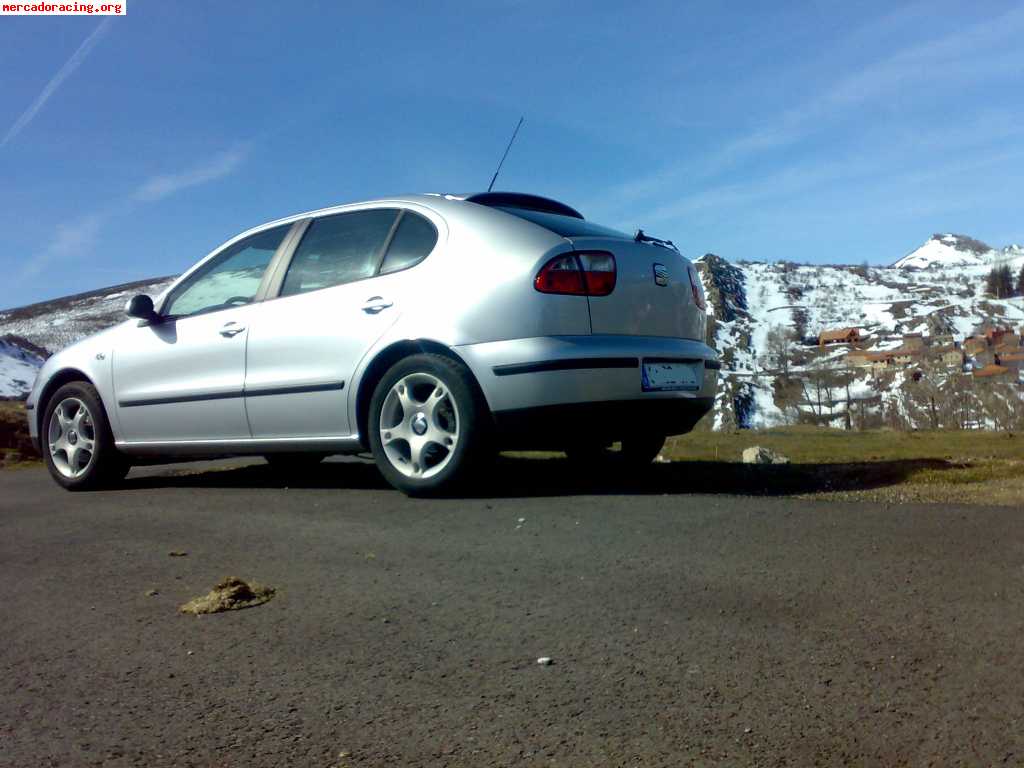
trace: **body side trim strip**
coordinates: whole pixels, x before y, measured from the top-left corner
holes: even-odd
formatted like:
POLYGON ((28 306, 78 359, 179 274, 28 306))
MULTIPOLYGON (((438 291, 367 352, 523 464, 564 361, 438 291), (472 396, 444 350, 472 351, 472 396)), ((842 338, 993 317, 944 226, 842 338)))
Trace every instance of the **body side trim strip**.
POLYGON ((553 360, 530 363, 511 364, 495 366, 491 369, 496 376, 505 376, 541 372, 568 370, 597 369, 614 369, 637 368, 639 364, 637 357, 591 357, 560 360, 553 360))
POLYGON ((218 393, 209 393, 163 397, 118 400, 118 406, 123 407, 132 407, 205 401, 223 399, 230 399, 242 397, 257 397, 275 395, 296 394, 344 389, 345 382, 331 382, 333 383, 266 388, 262 388, 242 391, 237 390, 218 393))

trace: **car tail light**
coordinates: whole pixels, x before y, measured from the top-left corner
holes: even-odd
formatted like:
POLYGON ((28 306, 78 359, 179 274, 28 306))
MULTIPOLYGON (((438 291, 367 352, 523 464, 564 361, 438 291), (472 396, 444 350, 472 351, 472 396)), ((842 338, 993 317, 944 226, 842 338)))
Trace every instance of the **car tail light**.
POLYGON ((695 304, 702 310, 706 310, 706 300, 701 281, 700 280, 698 271, 692 263, 688 263, 687 266, 690 283, 695 304))
POLYGON ((607 296, 614 290, 616 283, 616 263, 614 257, 611 253, 598 251, 578 252, 587 290, 587 294, 591 296, 607 296))
POLYGON ((612 292, 616 283, 616 265, 614 257, 611 253, 600 251, 582 251, 559 255, 549 260, 538 273, 534 281, 535 289, 543 293, 594 296, 606 296, 612 292))

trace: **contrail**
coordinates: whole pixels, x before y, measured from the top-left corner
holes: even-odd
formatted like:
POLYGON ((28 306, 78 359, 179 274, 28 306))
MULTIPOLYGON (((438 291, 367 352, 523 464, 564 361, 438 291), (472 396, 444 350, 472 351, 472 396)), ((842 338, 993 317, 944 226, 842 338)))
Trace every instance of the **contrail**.
POLYGON ((34 119, 36 115, 67 77, 71 75, 83 62, 110 24, 111 19, 107 18, 102 21, 47 84, 32 104, 15 122, 0 141, 0 147, 5 146, 14 138, 34 119))

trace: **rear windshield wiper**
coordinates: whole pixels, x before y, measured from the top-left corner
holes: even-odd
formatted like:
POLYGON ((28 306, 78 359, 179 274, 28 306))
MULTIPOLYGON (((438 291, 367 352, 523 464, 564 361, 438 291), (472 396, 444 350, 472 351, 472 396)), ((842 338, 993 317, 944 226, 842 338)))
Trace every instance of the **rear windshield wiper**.
POLYGON ((644 242, 653 244, 662 247, 674 250, 678 253, 678 249, 672 241, 657 238, 645 234, 642 229, 638 229, 635 235, 634 240, 637 242, 644 242))

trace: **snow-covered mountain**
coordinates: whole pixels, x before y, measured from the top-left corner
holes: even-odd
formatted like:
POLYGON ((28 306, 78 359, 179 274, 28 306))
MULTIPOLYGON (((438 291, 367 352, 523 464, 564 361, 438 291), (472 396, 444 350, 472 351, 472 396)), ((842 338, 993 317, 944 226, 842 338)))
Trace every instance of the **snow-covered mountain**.
MULTIPOLYGON (((844 362, 847 347, 818 349, 814 341, 822 330, 856 327, 871 338, 868 346, 878 351, 902 346, 906 333, 961 341, 983 326, 1018 327, 1024 325, 1024 298, 994 299, 985 295, 986 277, 993 266, 1008 265, 1015 279, 1024 265, 1024 248, 1013 246, 997 250, 963 235, 935 235, 920 248, 888 267, 742 262, 731 264, 711 253, 697 260, 713 317, 711 340, 723 356, 723 383, 715 419, 716 426, 768 427, 792 421, 795 414, 786 412, 784 386, 828 368, 848 370, 844 362), (787 359, 781 362, 770 339, 787 333, 793 338, 787 359)), ((876 399, 881 408, 902 382, 902 376, 877 377, 868 368, 845 375, 842 394, 849 399, 876 399)), ((806 391, 794 398, 808 400, 806 391)))
POLYGON ((1017 259, 1024 255, 1024 248, 1015 244, 999 250, 968 236, 947 233, 934 235, 920 247, 897 261, 892 266, 899 269, 941 269, 949 267, 988 268, 1005 261, 1017 259))

